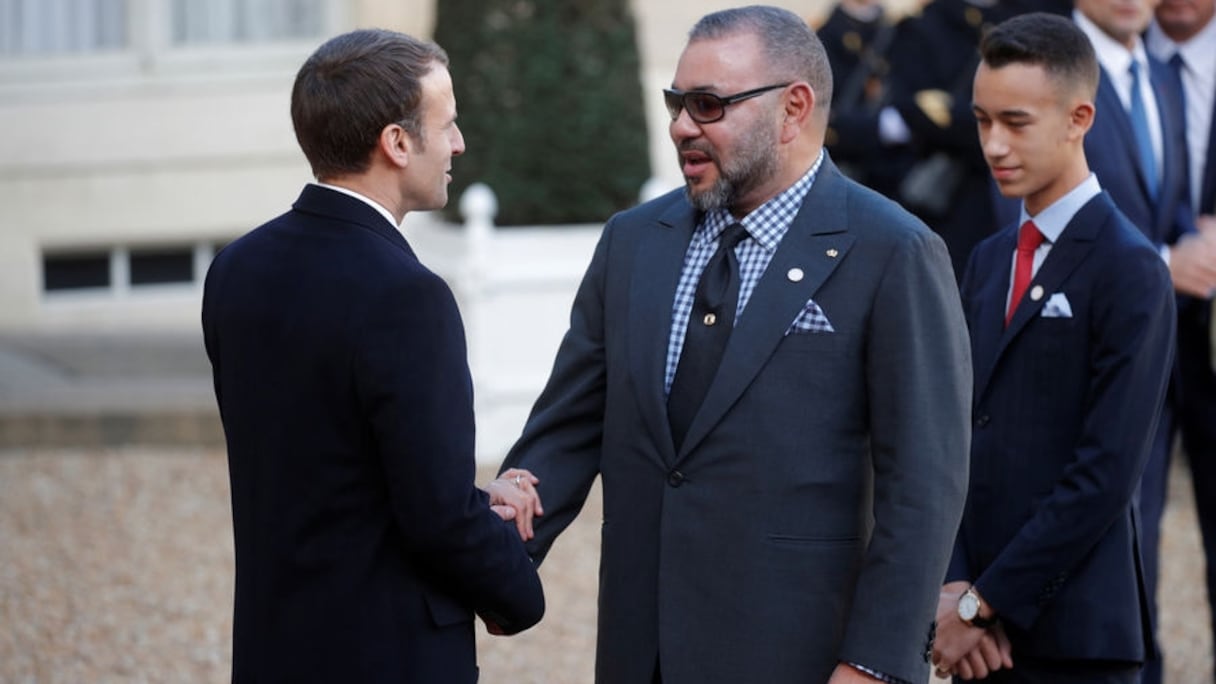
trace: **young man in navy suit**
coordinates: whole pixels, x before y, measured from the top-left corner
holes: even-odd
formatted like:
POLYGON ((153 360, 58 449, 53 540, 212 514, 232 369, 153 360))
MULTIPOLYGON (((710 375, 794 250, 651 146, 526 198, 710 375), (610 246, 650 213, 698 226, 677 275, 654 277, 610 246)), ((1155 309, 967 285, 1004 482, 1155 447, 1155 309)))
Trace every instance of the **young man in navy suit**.
POLYGON ((218 254, 207 276, 201 317, 228 448, 236 560, 232 682, 350 682, 475 683, 474 613, 480 614, 493 632, 512 633, 536 624, 545 608, 539 579, 519 537, 530 535, 530 522, 520 517, 520 529, 502 522, 536 482, 511 471, 493 487, 497 516, 489 496, 475 488, 472 393, 461 320, 448 285, 421 264, 398 229, 407 211, 436 209, 446 204, 451 158, 464 151, 445 53, 438 46, 389 31, 361 29, 322 44, 300 69, 292 91, 291 112, 296 135, 318 182, 306 186, 291 210, 235 241, 218 254))
POLYGON ((935 661, 940 672, 1001 682, 1136 682, 1141 664, 1153 649, 1133 497, 1151 445, 1172 363, 1175 316, 1170 274, 1156 250, 1118 210, 1088 168, 1083 143, 1094 117, 1099 65, 1087 37, 1064 17, 1035 13, 1008 20, 986 35, 974 83, 973 107, 986 160, 1003 195, 1022 200, 1021 219, 980 244, 972 254, 961 286, 974 361, 973 432, 969 495, 939 605, 935 661))

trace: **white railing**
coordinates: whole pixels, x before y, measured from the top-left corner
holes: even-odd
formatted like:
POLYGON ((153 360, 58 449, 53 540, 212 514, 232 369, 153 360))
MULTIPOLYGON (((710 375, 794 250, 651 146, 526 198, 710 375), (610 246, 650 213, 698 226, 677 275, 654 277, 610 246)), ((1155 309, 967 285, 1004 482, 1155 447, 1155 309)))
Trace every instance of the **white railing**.
MULTIPOLYGON (((498 463, 519 435, 528 413, 548 376, 562 336, 567 329, 571 304, 601 231, 602 223, 561 226, 496 228, 497 201, 492 190, 481 183, 469 187, 459 200, 464 229, 432 221, 407 222, 406 235, 424 263, 450 283, 460 306, 468 338, 470 368, 473 375, 477 421, 477 456, 480 463, 498 463)), ((643 202, 664 191, 656 182, 649 182, 640 193, 643 202)))

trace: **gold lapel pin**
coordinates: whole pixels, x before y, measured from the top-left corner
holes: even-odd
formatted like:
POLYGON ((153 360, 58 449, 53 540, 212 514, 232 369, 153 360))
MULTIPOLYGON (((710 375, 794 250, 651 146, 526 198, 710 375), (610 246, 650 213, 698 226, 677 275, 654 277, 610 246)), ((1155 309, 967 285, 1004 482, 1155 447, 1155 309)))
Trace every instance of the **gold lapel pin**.
POLYGON ((837 249, 831 248, 826 251, 826 255, 831 258, 836 258, 839 253, 837 249))

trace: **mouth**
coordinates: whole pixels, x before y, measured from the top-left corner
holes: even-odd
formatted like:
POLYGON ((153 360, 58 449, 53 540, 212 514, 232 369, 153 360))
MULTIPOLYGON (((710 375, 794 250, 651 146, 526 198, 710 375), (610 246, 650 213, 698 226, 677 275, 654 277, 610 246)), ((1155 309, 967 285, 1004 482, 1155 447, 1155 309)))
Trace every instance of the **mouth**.
POLYGON ((693 178, 701 176, 713 163, 713 159, 708 153, 698 150, 685 150, 680 153, 681 168, 683 175, 687 178, 693 178))
POLYGON ((990 166, 991 173, 994 179, 998 182, 1006 181, 1007 182, 1013 179, 1020 168, 1013 166, 990 166))

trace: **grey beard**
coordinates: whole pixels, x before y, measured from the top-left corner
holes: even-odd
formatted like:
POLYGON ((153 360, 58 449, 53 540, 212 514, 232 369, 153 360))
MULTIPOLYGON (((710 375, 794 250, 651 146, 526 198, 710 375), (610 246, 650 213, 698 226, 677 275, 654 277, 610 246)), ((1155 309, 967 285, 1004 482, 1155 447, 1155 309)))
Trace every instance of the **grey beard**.
POLYGON ((727 179, 719 177, 712 187, 707 190, 694 194, 690 184, 686 186, 686 196, 693 207, 702 212, 708 212, 720 208, 728 208, 736 194, 732 185, 727 179))

